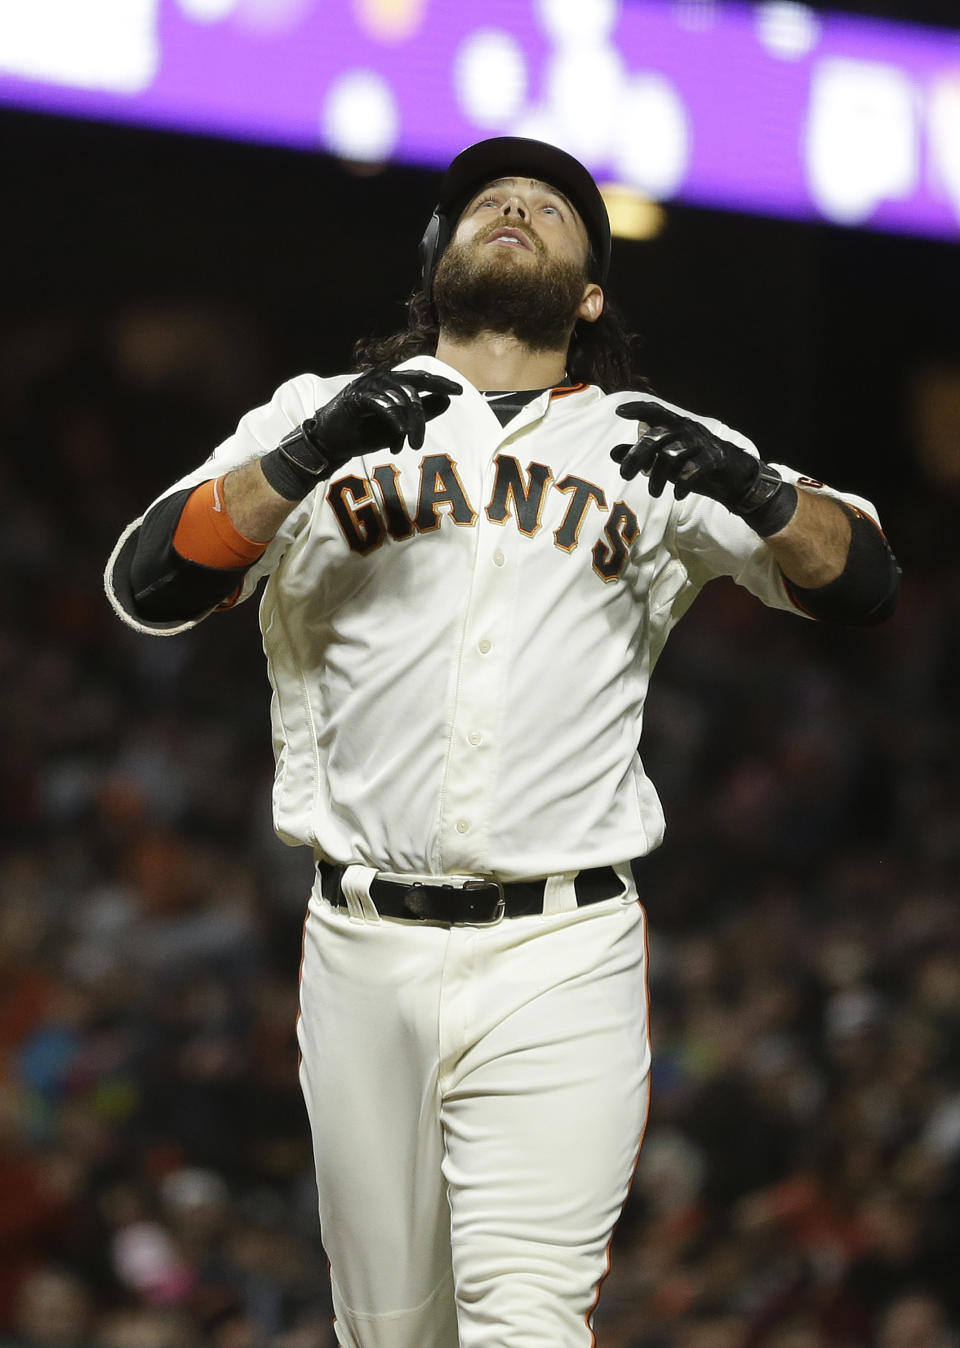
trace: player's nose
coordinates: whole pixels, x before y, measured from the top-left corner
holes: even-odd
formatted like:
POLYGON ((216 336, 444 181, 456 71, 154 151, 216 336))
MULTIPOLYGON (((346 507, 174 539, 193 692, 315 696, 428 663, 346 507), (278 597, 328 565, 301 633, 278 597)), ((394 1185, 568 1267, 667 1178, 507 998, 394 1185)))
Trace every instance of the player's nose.
POLYGON ((520 198, 516 196, 512 196, 505 201, 502 210, 503 215, 508 217, 511 213, 515 213, 521 220, 527 221, 529 213, 528 209, 520 198))

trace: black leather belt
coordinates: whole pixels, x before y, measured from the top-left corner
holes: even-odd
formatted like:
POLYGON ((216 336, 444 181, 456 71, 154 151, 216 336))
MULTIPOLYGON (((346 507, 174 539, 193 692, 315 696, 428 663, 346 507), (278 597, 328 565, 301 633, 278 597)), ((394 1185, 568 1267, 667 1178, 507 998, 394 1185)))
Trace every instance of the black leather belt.
MULTIPOLYGON (((468 881, 461 887, 440 884, 406 883, 375 877, 371 883, 370 894, 379 914, 384 917, 458 925, 480 925, 496 923, 501 919, 542 913, 546 881, 541 880, 501 884, 493 880, 468 881)), ((580 871, 573 882, 578 906, 589 905, 624 893, 624 884, 611 866, 580 871)), ((340 884, 345 867, 321 861, 318 865, 322 894, 333 906, 342 908, 348 906, 340 884)))

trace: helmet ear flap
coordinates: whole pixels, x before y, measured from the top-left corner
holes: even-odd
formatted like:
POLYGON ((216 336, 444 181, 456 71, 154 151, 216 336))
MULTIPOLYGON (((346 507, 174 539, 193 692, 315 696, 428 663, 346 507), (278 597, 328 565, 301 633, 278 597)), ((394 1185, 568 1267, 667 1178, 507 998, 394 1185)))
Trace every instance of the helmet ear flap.
POLYGON ((419 256, 421 268, 421 288, 428 301, 432 299, 432 287, 436 265, 449 240, 450 230, 446 215, 437 207, 434 211, 424 233, 419 246, 419 256))

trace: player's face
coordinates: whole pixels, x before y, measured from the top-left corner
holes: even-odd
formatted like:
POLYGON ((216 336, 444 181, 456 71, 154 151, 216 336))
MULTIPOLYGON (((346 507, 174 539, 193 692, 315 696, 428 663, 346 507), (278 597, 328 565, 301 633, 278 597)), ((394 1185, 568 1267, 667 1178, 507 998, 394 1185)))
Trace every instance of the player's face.
POLYGON ((482 332, 510 334, 535 351, 565 348, 577 319, 595 320, 603 308, 602 290, 587 278, 589 239, 582 221, 566 197, 547 184, 533 179, 506 178, 494 181, 473 197, 462 214, 453 237, 437 266, 433 290, 441 326, 448 335, 467 341, 482 332))
POLYGON ((528 178, 503 178, 490 183, 472 199, 462 214, 453 239, 454 244, 472 244, 479 250, 501 256, 512 254, 521 265, 534 260, 561 259, 586 267, 589 244, 587 232, 582 220, 566 196, 546 183, 528 178))

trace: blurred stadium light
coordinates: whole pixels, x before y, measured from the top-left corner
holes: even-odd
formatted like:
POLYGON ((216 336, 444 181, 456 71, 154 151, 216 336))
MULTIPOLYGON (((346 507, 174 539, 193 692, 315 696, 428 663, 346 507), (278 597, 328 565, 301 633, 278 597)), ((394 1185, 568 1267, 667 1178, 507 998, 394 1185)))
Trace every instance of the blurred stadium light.
POLYGON ((636 240, 649 240, 660 234, 666 225, 666 213, 663 207, 635 189, 620 183, 602 183, 601 190, 610 218, 612 233, 617 237, 636 240))

